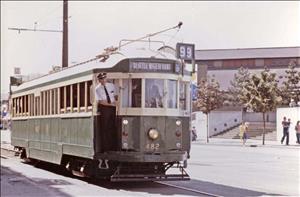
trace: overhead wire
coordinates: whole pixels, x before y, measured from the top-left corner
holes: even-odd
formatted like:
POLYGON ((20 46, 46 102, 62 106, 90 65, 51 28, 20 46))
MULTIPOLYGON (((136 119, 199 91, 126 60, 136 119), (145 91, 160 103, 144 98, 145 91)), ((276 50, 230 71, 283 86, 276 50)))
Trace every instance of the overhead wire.
MULTIPOLYGON (((52 9, 37 20, 34 22, 36 23, 40 26, 43 26, 49 22, 50 16, 54 14, 56 12, 60 10, 58 9, 62 9, 62 5, 59 5, 52 9)), ((63 18, 61 17, 54 17, 57 18, 63 18)))

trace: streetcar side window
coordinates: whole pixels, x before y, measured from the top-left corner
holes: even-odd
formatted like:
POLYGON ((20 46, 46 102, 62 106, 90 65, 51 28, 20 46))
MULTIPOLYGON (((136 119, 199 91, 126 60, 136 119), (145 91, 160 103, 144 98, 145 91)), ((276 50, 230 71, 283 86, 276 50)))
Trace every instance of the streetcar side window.
POLYGON ((23 95, 21 98, 22 103, 21 107, 22 105, 21 115, 23 116, 25 112, 25 99, 23 95))
POLYGON ((45 115, 49 115, 49 104, 50 106, 49 97, 49 91, 45 91, 44 94, 45 92, 45 115))
POLYGON ((13 106, 14 106, 13 110, 14 108, 14 117, 17 117, 19 112, 19 106, 18 101, 18 97, 14 98, 13 106))
POLYGON ((58 99, 59 99, 58 96, 58 90, 56 87, 54 90, 54 114, 58 114, 58 102, 59 104, 58 99))
POLYGON ((11 113, 12 117, 15 117, 15 98, 13 98, 12 101, 11 109, 12 109, 11 113))
POLYGON ((34 103, 33 98, 33 94, 32 94, 28 95, 28 97, 29 101, 28 99, 29 109, 28 107, 29 110, 28 115, 31 116, 33 116, 33 105, 34 103))
POLYGON ((41 99, 40 103, 41 101, 41 107, 40 105, 41 109, 40 115, 44 115, 44 92, 41 92, 41 99))
POLYGON ((16 117, 17 111, 17 98, 13 98, 13 117, 16 117))
POLYGON ((62 111, 63 112, 65 107, 64 102, 64 88, 66 87, 61 87, 59 88, 60 94, 60 99, 59 97, 60 101, 60 111, 62 111))
POLYGON ((36 96, 35 99, 35 115, 39 116, 40 114, 41 116, 40 109, 40 104, 41 96, 36 96))
POLYGON ((94 89, 92 84, 92 80, 88 81, 87 82, 87 99, 88 97, 87 102, 88 100, 87 105, 89 107, 91 107, 94 100, 94 89))
POLYGON ((56 103, 55 92, 56 89, 52 89, 51 91, 50 89, 50 96, 51 98, 50 99, 51 103, 50 101, 51 105, 50 114, 56 114, 55 107, 56 107, 56 103))
POLYGON ((80 97, 80 102, 79 103, 80 107, 84 107, 85 105, 85 82, 81 82, 80 84, 79 82, 79 92, 80 96, 79 99, 80 97))
POLYGON ((20 109, 20 113, 19 111, 20 115, 21 116, 22 116, 23 110, 23 105, 24 107, 23 102, 23 97, 21 96, 19 100, 19 103, 20 107, 19 105, 20 109))
POLYGON ((77 84, 73 84, 72 87, 73 93, 72 91, 72 95, 73 99, 72 97, 73 103, 72 101, 73 106, 71 106, 75 109, 73 110, 77 110, 78 104, 77 106, 78 102, 78 94, 77 96, 78 93, 77 84))
POLYGON ((29 111, 29 107, 28 102, 29 98, 28 100, 28 95, 26 95, 24 96, 25 100, 24 102, 25 104, 25 109, 24 107, 25 114, 23 115, 27 116, 29 111))
POLYGON ((152 108, 164 108, 163 103, 164 85, 164 80, 162 79, 146 79, 145 84, 145 107, 152 108))
POLYGON ((67 85, 66 88, 66 106, 68 113, 70 110, 71 104, 70 106, 71 102, 70 104, 71 96, 71 91, 70 93, 71 89, 70 85, 67 85))

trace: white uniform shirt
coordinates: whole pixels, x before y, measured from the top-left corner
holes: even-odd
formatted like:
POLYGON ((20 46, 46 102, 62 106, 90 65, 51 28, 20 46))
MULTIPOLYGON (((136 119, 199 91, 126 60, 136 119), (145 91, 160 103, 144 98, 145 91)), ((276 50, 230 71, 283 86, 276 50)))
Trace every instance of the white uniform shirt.
MULTIPOLYGON (((95 96, 97 101, 102 100, 104 100, 108 102, 107 99, 106 93, 104 87, 100 82, 96 87, 95 90, 95 96)), ((107 91, 111 101, 111 103, 114 103, 115 101, 115 95, 117 95, 114 84, 110 83, 106 83, 105 88, 106 86, 107 91)))

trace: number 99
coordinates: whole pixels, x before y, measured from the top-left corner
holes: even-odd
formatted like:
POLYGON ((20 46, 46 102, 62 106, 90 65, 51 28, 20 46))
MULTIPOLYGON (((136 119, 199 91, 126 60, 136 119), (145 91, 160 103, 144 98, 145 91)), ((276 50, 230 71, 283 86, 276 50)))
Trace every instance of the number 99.
POLYGON ((184 46, 180 47, 180 56, 181 58, 185 57, 186 54, 186 50, 184 46))
POLYGON ((187 47, 187 55, 186 53, 187 58, 192 58, 192 48, 191 47, 187 47))

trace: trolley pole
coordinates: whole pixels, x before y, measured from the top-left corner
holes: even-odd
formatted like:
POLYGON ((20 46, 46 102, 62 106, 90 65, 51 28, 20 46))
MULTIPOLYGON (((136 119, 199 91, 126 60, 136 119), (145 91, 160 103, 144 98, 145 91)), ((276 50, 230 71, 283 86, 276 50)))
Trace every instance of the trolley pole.
POLYGON ((63 68, 68 67, 68 2, 69 1, 65 0, 63 2, 63 32, 62 55, 62 66, 63 68))

